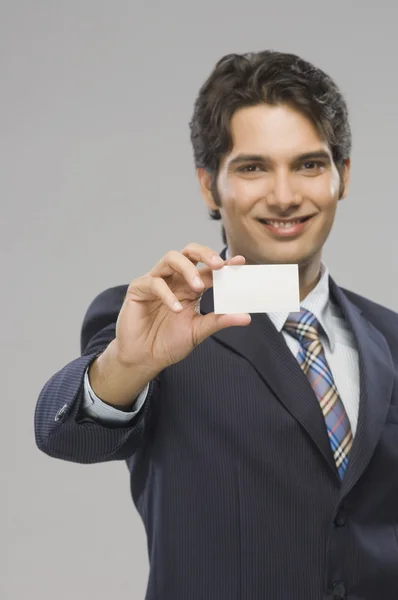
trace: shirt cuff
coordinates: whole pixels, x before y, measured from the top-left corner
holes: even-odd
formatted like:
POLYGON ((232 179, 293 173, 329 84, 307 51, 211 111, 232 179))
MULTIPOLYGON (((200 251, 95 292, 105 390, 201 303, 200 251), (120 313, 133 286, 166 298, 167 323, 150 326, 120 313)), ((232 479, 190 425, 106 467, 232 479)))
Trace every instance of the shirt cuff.
POLYGON ((137 398, 131 411, 127 412, 118 409, 103 402, 94 392, 90 384, 87 367, 84 378, 84 397, 83 408, 85 413, 97 420, 115 423, 126 423, 133 419, 140 411, 146 400, 149 388, 149 384, 146 385, 137 398))

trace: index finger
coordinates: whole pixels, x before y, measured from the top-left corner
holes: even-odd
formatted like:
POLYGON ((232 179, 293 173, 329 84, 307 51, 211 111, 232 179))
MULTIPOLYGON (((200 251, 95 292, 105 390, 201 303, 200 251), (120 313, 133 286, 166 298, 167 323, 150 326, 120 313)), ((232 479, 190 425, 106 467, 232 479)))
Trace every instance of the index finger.
MULTIPOLYGON (((206 289, 213 286, 213 279, 212 272, 217 269, 206 267, 199 269, 200 275, 205 285, 206 289)), ((235 266, 244 265, 246 261, 245 257, 241 255, 236 255, 223 262, 225 263, 221 266, 235 266)))
POLYGON ((195 264, 195 266, 200 262, 204 264, 211 269, 218 269, 224 266, 225 262, 216 251, 206 246, 204 246, 194 243, 190 243, 180 252, 195 264))

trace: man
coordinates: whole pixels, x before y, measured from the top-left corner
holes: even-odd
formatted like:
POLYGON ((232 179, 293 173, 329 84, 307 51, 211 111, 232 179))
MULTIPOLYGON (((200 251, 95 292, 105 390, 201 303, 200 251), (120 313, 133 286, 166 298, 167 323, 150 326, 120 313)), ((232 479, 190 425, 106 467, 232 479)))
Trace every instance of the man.
POLYGON ((213 218, 222 220, 225 248, 221 255, 199 243, 166 254, 150 272, 126 285, 104 291, 93 302, 86 313, 81 336, 82 355, 51 378, 42 390, 36 407, 35 428, 38 447, 51 456, 80 463, 126 460, 130 470, 132 496, 147 530, 150 566, 146 600, 314 600, 338 598, 361 600, 396 600, 398 596, 398 317, 394 312, 337 286, 322 261, 322 249, 334 222, 338 202, 346 197, 349 182, 351 137, 345 101, 335 84, 325 73, 296 56, 270 51, 223 57, 199 92, 191 124, 192 140, 201 192, 213 218), (243 264, 293 263, 299 265, 301 312, 292 314, 214 315, 211 273, 225 265, 243 264))

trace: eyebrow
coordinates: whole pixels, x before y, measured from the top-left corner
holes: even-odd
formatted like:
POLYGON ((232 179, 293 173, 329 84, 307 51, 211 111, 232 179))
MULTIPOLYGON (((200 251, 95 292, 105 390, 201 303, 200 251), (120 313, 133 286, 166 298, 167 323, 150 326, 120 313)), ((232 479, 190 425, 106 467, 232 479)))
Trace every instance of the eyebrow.
MULTIPOLYGON (((248 162, 252 162, 273 163, 273 160, 269 157, 264 155, 256 154, 240 154, 230 161, 229 166, 235 166, 244 163, 248 162)), ((330 163, 331 161, 330 155, 324 150, 318 150, 298 155, 291 160, 292 164, 300 162, 307 160, 323 160, 330 163)))

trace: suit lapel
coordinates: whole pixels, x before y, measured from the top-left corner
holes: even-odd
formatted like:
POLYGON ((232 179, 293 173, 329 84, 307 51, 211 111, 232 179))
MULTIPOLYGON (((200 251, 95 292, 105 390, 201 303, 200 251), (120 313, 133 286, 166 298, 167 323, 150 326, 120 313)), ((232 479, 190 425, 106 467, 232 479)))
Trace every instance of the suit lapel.
POLYGON ((363 473, 370 461, 380 437, 386 418, 391 399, 394 377, 394 366, 389 346, 383 334, 364 317, 361 310, 349 300, 342 290, 330 277, 330 291, 335 300, 340 306, 347 321, 351 327, 357 345, 360 377, 360 388, 359 409, 357 429, 350 455, 348 466, 342 484, 342 495, 347 495, 363 473))
MULTIPOLYGON (((249 362, 286 408, 301 424, 308 433, 324 457, 329 467, 338 476, 328 438, 324 420, 319 404, 310 384, 287 345, 282 334, 278 332, 269 318, 266 314, 253 314, 251 325, 244 327, 233 327, 225 329, 214 334, 213 338, 221 344, 233 350, 249 362)), ((205 292, 201 301, 201 312, 205 314, 213 311, 213 296, 211 288, 205 292)))
MULTIPOLYGON (((307 379, 283 338, 266 314, 253 314, 251 324, 246 327, 232 327, 218 332, 212 337, 219 343, 233 350, 249 362, 285 407, 307 432, 324 457, 326 463, 340 482, 331 449, 323 416, 317 399, 307 379)), ((390 402, 393 384, 394 372, 392 357, 385 337, 363 316, 361 311, 330 278, 330 291, 335 301, 339 304, 348 323, 352 330, 357 344, 360 375, 360 394, 358 424, 347 470, 342 483, 342 495, 346 495, 356 483, 370 461, 381 434, 390 402)), ((201 301, 201 311, 204 315, 214 310, 213 292, 211 288, 203 294, 201 301)))

